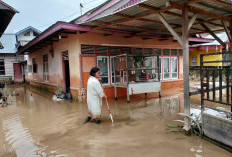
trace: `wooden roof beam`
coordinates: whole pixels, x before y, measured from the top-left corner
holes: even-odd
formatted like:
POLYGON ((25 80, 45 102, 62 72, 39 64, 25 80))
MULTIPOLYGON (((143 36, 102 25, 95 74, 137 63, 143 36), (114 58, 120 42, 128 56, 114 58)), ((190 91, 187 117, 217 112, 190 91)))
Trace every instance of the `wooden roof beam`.
MULTIPOLYGON (((210 21, 214 21, 219 19, 213 19, 205 21, 201 19, 197 18, 196 19, 196 20, 203 23, 207 23, 213 25, 213 26, 224 27, 222 25, 216 24, 210 21)), ((163 13, 168 15, 177 17, 182 18, 182 15, 180 14, 175 13, 165 10, 167 11, 163 11, 163 13)), ((144 5, 139 5, 139 7, 147 8, 148 9, 158 11, 156 10, 160 10, 158 9, 154 7, 143 4, 144 5)), ((195 25, 200 24, 198 23, 194 23, 196 24, 192 24, 195 25)), ((188 17, 191 18, 193 17, 188 17)), ((161 10, 163 9, 159 9, 161 10)))
POLYGON ((200 2, 202 2, 202 0, 191 0, 185 3, 189 4, 187 5, 194 4, 200 2))
POLYGON ((172 27, 170 26, 163 16, 159 13, 157 15, 161 21, 170 32, 174 37, 176 40, 177 38, 177 40, 182 46, 183 42, 182 40, 172 27))
POLYGON ((221 21, 223 25, 228 38, 231 43, 232 41, 231 34, 228 28, 225 23, 225 21, 221 20, 221 21))
POLYGON ((219 5, 230 8, 232 8, 232 5, 218 0, 206 0, 212 2, 219 5))
MULTIPOLYGON (((191 6, 187 6, 190 13, 191 12, 196 13, 206 16, 216 19, 222 20, 231 21, 231 17, 224 15, 217 14, 213 12, 209 11, 206 11, 202 9, 195 7, 191 6)), ((184 7, 184 3, 179 3, 170 1, 169 4, 170 2, 171 7, 177 9, 182 10, 184 7)))
POLYGON ((219 38, 218 38, 216 34, 209 29, 205 24, 201 24, 201 25, 206 31, 207 32, 211 34, 224 48, 226 48, 226 44, 219 38))
POLYGON ((188 30, 190 30, 197 17, 197 14, 194 14, 194 15, 191 19, 188 24, 188 30))

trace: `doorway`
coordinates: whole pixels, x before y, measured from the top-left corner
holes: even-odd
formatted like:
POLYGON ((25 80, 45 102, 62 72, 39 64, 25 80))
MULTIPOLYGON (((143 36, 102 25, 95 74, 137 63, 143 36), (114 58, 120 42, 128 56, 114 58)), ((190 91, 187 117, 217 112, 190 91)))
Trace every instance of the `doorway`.
POLYGON ((66 92, 69 92, 70 90, 70 79, 69 64, 69 60, 64 60, 64 64, 65 78, 65 84, 66 92))
POLYGON ((20 63, 13 63, 14 73, 14 81, 17 82, 22 82, 23 80, 22 71, 22 67, 20 63))
POLYGON ((63 88, 66 92, 70 92, 70 76, 69 61, 69 56, 68 51, 64 51, 62 52, 63 68, 63 72, 64 84, 63 82, 64 88, 63 88))

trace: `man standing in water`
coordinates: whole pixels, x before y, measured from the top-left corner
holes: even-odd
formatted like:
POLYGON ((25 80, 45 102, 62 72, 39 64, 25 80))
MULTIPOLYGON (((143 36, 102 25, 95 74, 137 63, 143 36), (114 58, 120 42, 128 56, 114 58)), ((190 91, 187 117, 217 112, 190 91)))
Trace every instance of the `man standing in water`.
POLYGON ((90 72, 90 76, 87 83, 87 104, 89 113, 88 116, 84 122, 84 124, 90 121, 97 124, 100 124, 100 120, 102 105, 102 97, 107 98, 105 94, 104 93, 103 89, 100 82, 101 81, 100 74, 100 69, 96 67, 93 67, 90 72))

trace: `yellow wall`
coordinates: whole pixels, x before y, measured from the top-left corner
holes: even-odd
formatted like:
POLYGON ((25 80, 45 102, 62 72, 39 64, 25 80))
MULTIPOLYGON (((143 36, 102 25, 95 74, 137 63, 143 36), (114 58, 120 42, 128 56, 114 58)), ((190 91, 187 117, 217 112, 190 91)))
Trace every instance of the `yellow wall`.
MULTIPOLYGON (((190 51, 189 54, 190 52, 189 57, 189 65, 192 66, 192 57, 195 56, 197 57, 197 66, 200 66, 200 56, 201 54, 205 54, 206 52, 206 50, 201 50, 203 51, 190 51)), ((205 56, 203 57, 203 61, 215 61, 219 60, 218 61, 222 60, 222 55, 213 55, 211 56, 205 56)), ((208 63, 204 64, 204 66, 220 66, 223 64, 221 63, 208 63)), ((215 53, 216 51, 217 50, 208 50, 208 53, 215 53)), ((221 49, 217 51, 220 52, 223 50, 221 50, 221 49)))

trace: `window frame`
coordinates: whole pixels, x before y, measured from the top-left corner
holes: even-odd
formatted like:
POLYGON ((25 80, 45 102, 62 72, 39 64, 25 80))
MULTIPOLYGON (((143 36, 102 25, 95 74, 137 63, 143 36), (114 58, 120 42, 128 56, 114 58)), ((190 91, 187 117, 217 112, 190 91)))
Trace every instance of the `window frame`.
MULTIPOLYGON (((103 58, 107 58, 108 62, 107 60, 107 64, 108 68, 107 67, 108 71, 108 83, 102 83, 103 87, 105 85, 110 85, 111 80, 110 77, 110 67, 108 66, 110 66, 109 62, 109 58, 111 57, 107 56, 103 56, 105 55, 101 56, 103 55, 98 55, 97 58, 97 67, 101 70, 99 67, 98 62, 98 58, 101 58, 99 57, 103 58)), ((103 76, 103 77, 101 75, 101 78, 105 77, 107 76, 103 76)))
POLYGON ((0 71, 4 71, 4 74, 1 74, 0 72, 0 75, 5 75, 6 74, 5 69, 5 60, 4 59, 0 59, 0 63, 2 60, 3 64, 4 65, 0 65, 2 67, 3 67, 4 70, 0 70, 0 71))
POLYGON ((162 73, 163 76, 163 80, 167 80, 171 79, 170 74, 171 71, 170 66, 171 65, 170 62, 171 64, 170 59, 171 61, 170 57, 166 57, 164 55, 163 60, 162 64, 163 62, 162 66, 163 64, 162 68, 163 67, 162 69, 163 71, 162 70, 163 74, 162 73), (164 75, 164 58, 165 60, 167 58, 169 61, 169 67, 168 65, 169 69, 169 78, 165 78, 164 75))
POLYGON ((178 69, 179 71, 178 66, 178 57, 171 57, 171 62, 170 67, 171 65, 170 73, 171 71, 171 77, 169 78, 174 79, 178 79, 178 71, 179 73, 178 69), (173 74, 172 69, 172 58, 176 58, 177 64, 177 72, 174 72, 177 74, 176 77, 172 77, 172 72, 173 74))
POLYGON ((44 82, 49 82, 49 71, 48 67, 49 69, 48 64, 48 54, 44 54, 46 55, 43 55, 43 74, 44 82), (44 57, 47 56, 47 61, 44 60, 44 57), (45 71, 45 70, 47 66, 47 71, 45 71))
POLYGON ((193 66, 197 66, 197 57, 198 56, 192 56, 192 67, 193 66), (195 57, 196 61, 195 59, 195 62, 193 62, 194 57, 195 57), (193 63, 196 63, 195 65, 193 65, 193 63))

